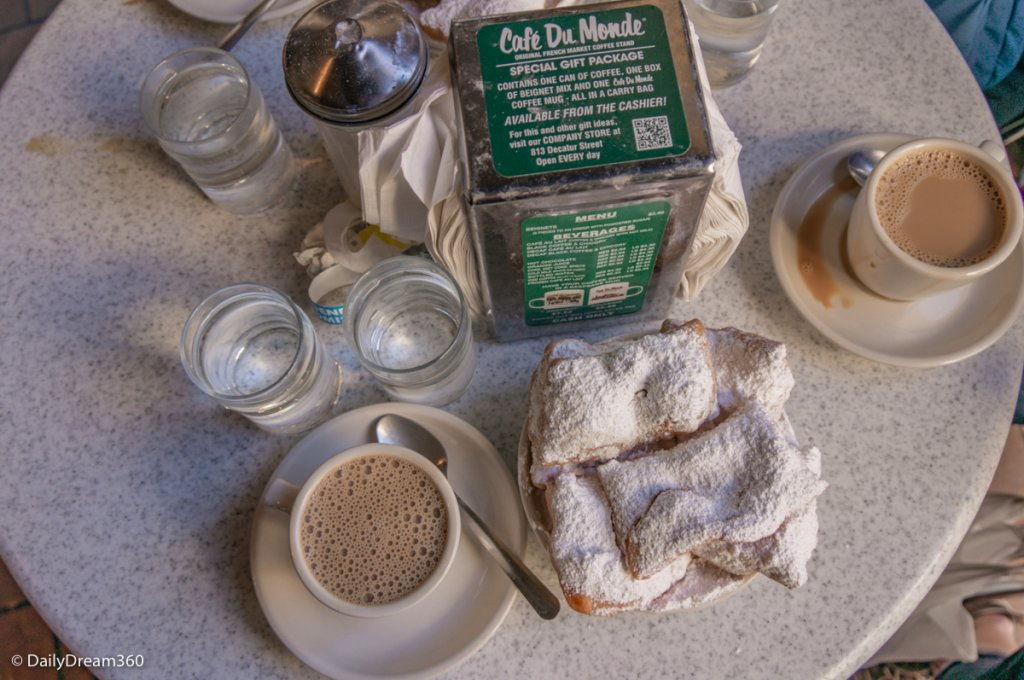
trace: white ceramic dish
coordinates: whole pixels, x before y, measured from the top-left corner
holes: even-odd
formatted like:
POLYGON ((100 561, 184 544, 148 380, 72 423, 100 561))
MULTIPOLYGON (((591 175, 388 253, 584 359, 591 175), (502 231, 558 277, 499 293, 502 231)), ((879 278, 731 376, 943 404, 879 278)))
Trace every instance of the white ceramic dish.
MULTIPOLYGON (((358 619, 340 614, 319 603, 303 586, 293 566, 288 545, 288 515, 264 505, 262 497, 255 514, 251 545, 251 569, 257 597, 273 630, 299 659, 330 678, 433 677, 455 666, 473 654, 497 631, 518 593, 499 566, 469 537, 462 537, 456 558, 447 576, 427 598, 398 615, 376 619, 358 619)), ((321 463, 335 453, 373 440, 372 425, 380 415, 393 412, 415 420, 434 433, 448 449, 450 483, 470 506, 520 555, 526 546, 526 526, 512 477, 494 446, 476 429, 454 416, 432 407, 387 402, 354 410, 328 421, 303 438, 280 463, 270 480, 281 478, 298 485, 321 463)))
MULTIPOLYGON (((239 22, 254 7, 258 0, 167 0, 174 6, 180 10, 197 18, 215 23, 232 24, 239 22)), ((313 4, 313 0, 278 0, 277 4, 260 18, 261 21, 283 17, 299 11, 313 4)))
POLYGON ((828 147, 805 161, 784 186, 771 217, 770 248, 776 273, 791 302, 810 324, 840 347, 875 361, 909 367, 930 367, 954 363, 982 351, 1001 337, 1020 313, 1024 300, 1024 243, 998 268, 979 282, 914 302, 897 302, 874 295, 851 276, 843 265, 841 247, 857 189, 840 192, 825 219, 821 243, 824 263, 839 292, 828 307, 816 298, 800 275, 797 251, 797 235, 806 213, 816 200, 846 177, 845 161, 850 152, 860 148, 892 149, 913 137, 899 134, 868 134, 852 137, 828 147))

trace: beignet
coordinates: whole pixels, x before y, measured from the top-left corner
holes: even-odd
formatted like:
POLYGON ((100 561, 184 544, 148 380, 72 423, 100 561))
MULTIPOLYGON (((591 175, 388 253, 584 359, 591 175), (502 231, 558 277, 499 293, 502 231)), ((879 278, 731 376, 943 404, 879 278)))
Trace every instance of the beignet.
POLYGON ((579 339, 550 342, 532 379, 519 480, 529 507, 544 507, 532 515, 539 524, 569 606, 586 614, 610 614, 623 611, 697 608, 725 598, 760 573, 792 589, 808 580, 807 564, 817 542, 817 498, 828 485, 821 480, 820 453, 814 446, 800 447, 784 408, 794 383, 783 344, 736 329, 705 329, 701 322, 666 320, 659 333, 593 345, 579 339))

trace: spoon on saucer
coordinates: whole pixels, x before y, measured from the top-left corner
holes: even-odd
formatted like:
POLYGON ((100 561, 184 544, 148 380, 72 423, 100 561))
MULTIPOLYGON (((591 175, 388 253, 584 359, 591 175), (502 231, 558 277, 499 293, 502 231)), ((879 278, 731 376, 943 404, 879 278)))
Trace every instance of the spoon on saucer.
POLYGON ((852 152, 847 159, 847 165, 849 173, 860 187, 864 185, 873 169, 884 156, 886 152, 879 149, 863 149, 852 152))
MULTIPOLYGON (((485 550, 495 559, 526 599, 543 619, 552 619, 557 615, 560 607, 559 600, 529 569, 515 554, 456 493, 456 498, 465 518, 469 520, 462 525, 467 527, 485 550)), ((447 456, 444 446, 433 434, 417 423, 405 417, 393 414, 385 414, 376 421, 375 430, 377 440, 382 443, 403 446, 419 453, 433 462, 447 477, 447 456)))
POLYGON ((237 24, 217 43, 217 47, 226 51, 230 51, 264 13, 268 11, 276 4, 277 0, 262 0, 245 15, 241 21, 237 24))

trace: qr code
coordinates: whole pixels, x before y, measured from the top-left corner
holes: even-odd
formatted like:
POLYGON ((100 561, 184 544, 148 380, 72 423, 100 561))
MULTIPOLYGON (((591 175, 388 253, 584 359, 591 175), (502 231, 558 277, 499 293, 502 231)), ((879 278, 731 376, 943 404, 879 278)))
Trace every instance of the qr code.
POLYGON ((636 150, 643 151, 665 148, 672 146, 672 136, 667 116, 658 116, 632 120, 636 150))

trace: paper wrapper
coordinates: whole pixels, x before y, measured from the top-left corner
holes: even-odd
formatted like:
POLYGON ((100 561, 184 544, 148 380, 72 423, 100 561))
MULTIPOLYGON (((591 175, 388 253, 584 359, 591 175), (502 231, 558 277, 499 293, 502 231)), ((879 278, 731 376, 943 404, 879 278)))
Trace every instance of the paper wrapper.
POLYGON ((691 22, 688 27, 693 45, 698 57, 697 62, 702 92, 706 102, 712 139, 719 162, 709 195, 693 238, 688 259, 677 295, 687 300, 694 299, 713 276, 723 268, 745 234, 749 225, 749 216, 739 166, 740 144, 728 125, 712 96, 694 27, 691 22))
POLYGON ((386 233, 408 242, 423 242, 428 210, 456 192, 457 138, 453 125, 454 114, 446 53, 430 54, 430 67, 418 94, 411 115, 389 126, 364 130, 359 133, 359 171, 363 216, 367 223, 378 225, 386 233))

